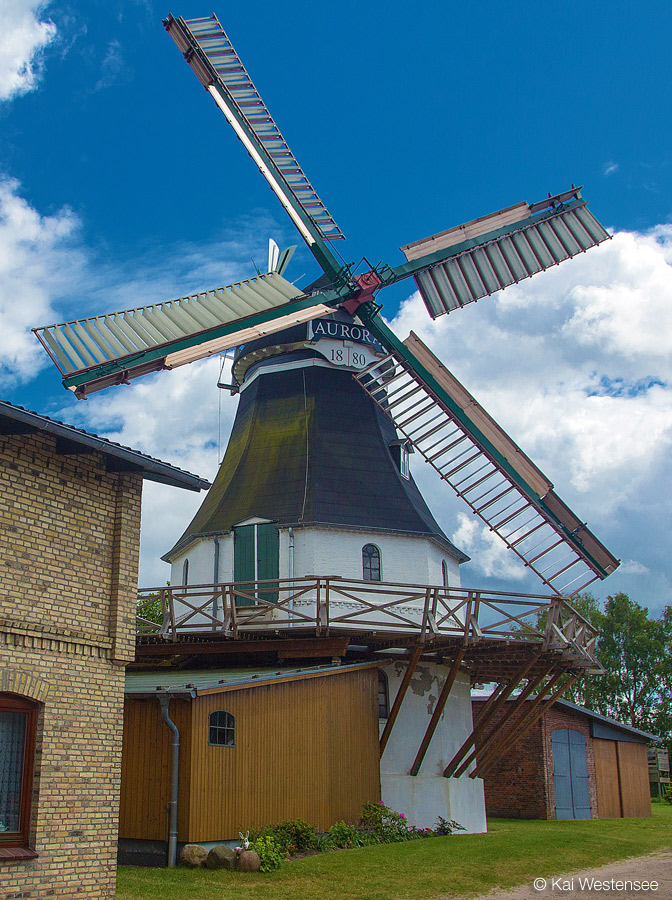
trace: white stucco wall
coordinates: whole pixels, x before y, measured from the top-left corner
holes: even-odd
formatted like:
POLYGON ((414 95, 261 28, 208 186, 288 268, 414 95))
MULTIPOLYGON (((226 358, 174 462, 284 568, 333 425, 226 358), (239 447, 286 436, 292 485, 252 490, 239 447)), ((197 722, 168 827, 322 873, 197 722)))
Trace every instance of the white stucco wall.
MULTIPOLYGON (((399 812, 403 812, 411 823, 419 827, 433 827, 440 816, 448 820, 455 820, 471 834, 486 831, 485 804, 482 779, 469 779, 468 773, 457 779, 443 777, 443 771, 472 730, 472 719, 469 678, 465 675, 459 675, 452 689, 417 776, 409 775, 450 666, 423 662, 416 669, 394 725, 381 761, 381 790, 384 803, 399 812)), ((399 689, 407 663, 393 662, 383 668, 388 680, 390 707, 399 689)), ((385 722, 380 720, 381 733, 385 722)))

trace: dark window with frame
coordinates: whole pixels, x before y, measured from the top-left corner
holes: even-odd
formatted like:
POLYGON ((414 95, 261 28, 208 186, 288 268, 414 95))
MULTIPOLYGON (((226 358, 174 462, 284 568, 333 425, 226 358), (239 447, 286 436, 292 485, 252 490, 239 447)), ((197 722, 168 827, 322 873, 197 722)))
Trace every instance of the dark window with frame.
POLYGON ((221 710, 213 711, 209 716, 209 733, 208 744, 214 746, 222 746, 231 747, 235 746, 235 717, 227 711, 221 710))
POLYGON ((185 559, 183 564, 182 575, 182 586, 186 587, 188 586, 189 572, 189 560, 185 559))
POLYGON ((31 701, 12 694, 0 694, 0 847, 24 847, 28 846, 34 767, 34 758, 37 706, 31 701))
POLYGON ((389 693, 387 676, 380 668, 378 671, 378 715, 379 719, 387 719, 389 716, 389 693))
POLYGON ((372 544, 366 544, 362 549, 362 558, 363 580, 368 581, 381 581, 381 557, 379 548, 372 544))
POLYGON ((449 580, 449 573, 448 564, 446 560, 442 560, 442 578, 443 586, 447 588, 450 587, 449 580))

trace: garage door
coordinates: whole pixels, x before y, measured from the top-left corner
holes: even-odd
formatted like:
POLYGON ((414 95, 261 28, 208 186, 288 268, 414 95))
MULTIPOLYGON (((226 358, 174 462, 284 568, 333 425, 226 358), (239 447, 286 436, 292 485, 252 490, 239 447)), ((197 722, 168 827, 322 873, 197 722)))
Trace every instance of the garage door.
POLYGON ((556 819, 589 819, 591 815, 588 781, 585 738, 583 734, 569 729, 558 729, 551 732, 556 814, 556 819))

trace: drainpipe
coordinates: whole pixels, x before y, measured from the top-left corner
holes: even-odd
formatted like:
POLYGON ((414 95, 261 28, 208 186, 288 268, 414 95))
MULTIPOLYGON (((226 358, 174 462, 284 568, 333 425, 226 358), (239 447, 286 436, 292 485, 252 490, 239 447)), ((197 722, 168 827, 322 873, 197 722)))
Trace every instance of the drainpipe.
POLYGON ((178 784, 180 737, 178 728, 170 718, 168 712, 170 699, 169 694, 165 693, 158 696, 161 709, 161 717, 163 722, 172 732, 171 780, 169 808, 169 829, 167 855, 167 866, 172 867, 176 866, 177 845, 178 784))
MULTIPOLYGON (((289 571, 288 573, 290 581, 290 591, 294 588, 293 582, 294 574, 294 532, 292 527, 289 527, 288 531, 289 543, 289 571)), ((294 610, 294 600, 292 599, 289 604, 290 615, 294 610)))
MULTIPOLYGON (((214 547, 214 560, 213 583, 216 586, 219 582, 219 568, 220 550, 219 535, 213 535, 214 547)), ((215 620, 218 616, 218 596, 213 597, 212 615, 215 620)), ((212 628, 213 631, 217 630, 217 625, 213 621, 212 628)))

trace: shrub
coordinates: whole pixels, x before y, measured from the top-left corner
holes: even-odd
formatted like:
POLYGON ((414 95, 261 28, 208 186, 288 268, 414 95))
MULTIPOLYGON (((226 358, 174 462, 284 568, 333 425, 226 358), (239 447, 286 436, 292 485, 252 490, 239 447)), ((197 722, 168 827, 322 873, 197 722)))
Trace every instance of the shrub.
POLYGON ((282 854, 287 855, 297 851, 317 849, 318 837, 314 827, 301 819, 286 820, 277 824, 266 826, 259 830, 250 832, 252 840, 268 836, 272 837, 279 847, 282 854))
POLYGON ((361 828, 374 834, 379 842, 395 842, 408 840, 423 836, 416 828, 408 823, 404 814, 400 814, 386 806, 381 801, 377 803, 369 802, 364 803, 360 823, 361 828))
POLYGON ((666 802, 672 804, 672 784, 671 784, 669 785, 668 785, 665 791, 663 798, 666 802))
POLYGON ((267 835, 250 842, 250 849, 256 851, 259 855, 261 861, 260 872, 268 872, 277 869, 280 865, 283 858, 283 854, 278 844, 272 836, 267 835))
POLYGON ((327 846, 345 849, 363 846, 365 842, 364 837, 354 825, 341 821, 331 826, 328 832, 327 846))
POLYGON ((434 829, 433 834, 438 835, 450 835, 458 831, 465 831, 466 829, 454 820, 447 820, 443 817, 439 817, 434 829))

